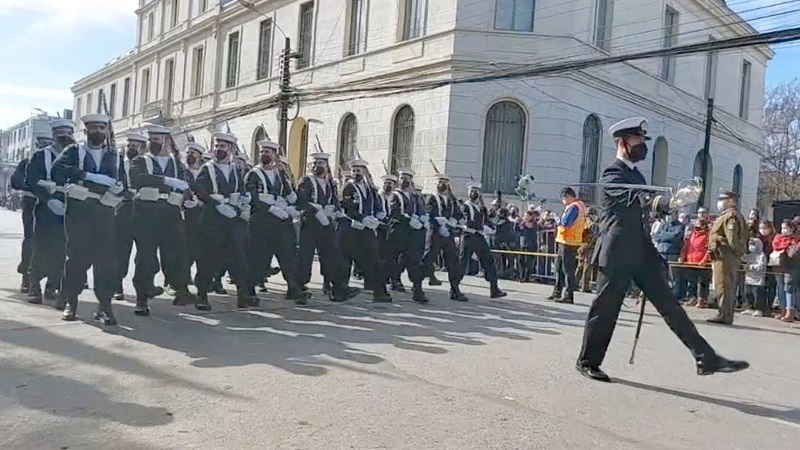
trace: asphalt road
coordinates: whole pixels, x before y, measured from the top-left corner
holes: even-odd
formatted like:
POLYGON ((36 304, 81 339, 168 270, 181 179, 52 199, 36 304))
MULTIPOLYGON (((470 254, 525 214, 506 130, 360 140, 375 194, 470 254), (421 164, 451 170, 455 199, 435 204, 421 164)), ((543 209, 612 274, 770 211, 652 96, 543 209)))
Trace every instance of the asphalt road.
MULTIPOLYGON (((447 285, 431 289, 433 303, 423 306, 412 303, 407 293, 390 305, 374 305, 364 296, 336 306, 318 296, 306 307, 297 307, 272 294, 258 311, 234 311, 232 297, 212 298, 214 312, 198 314, 193 309, 172 307, 167 299, 156 301, 150 318, 135 317, 130 300, 116 304, 119 327, 103 328, 87 322, 64 323, 52 308, 28 305, 17 292, 19 279, 15 271, 22 231, 19 214, 0 209, 0 449, 414 449, 617 449, 798 449, 800 435, 800 327, 768 319, 738 318, 734 328, 699 324, 700 330, 722 355, 750 360, 753 368, 740 374, 697 377, 690 355, 657 315, 647 315, 634 366, 627 363, 635 329, 636 310, 623 312, 604 367, 616 383, 603 384, 586 380, 573 369, 590 295, 580 295, 576 306, 562 306, 543 301, 549 287, 530 284, 502 283, 510 297, 490 301, 485 281, 471 276, 464 283, 471 302, 459 305, 447 299, 447 285)), ((91 290, 82 295, 78 314, 88 318, 95 305, 91 290)), ((309 287, 319 293, 319 277, 309 287)))

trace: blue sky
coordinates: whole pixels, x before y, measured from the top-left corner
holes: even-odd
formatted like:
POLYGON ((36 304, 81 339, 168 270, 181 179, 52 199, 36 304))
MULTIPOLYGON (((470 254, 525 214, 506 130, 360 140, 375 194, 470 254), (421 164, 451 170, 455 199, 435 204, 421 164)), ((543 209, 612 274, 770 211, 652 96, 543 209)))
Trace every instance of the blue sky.
MULTIPOLYGON (((134 12, 138 5, 138 0, 0 0, 0 27, 4 36, 0 41, 0 50, 4 63, 0 68, 0 129, 16 124, 31 114, 34 106, 53 113, 72 106, 71 86, 74 81, 96 70, 108 61, 132 48, 135 40, 136 20, 134 12)), ((800 6, 781 0, 728 0, 728 4, 736 11, 752 11, 744 14, 759 30, 771 30, 800 24, 800 6)), ((775 50, 777 54, 769 66, 767 74, 767 85, 773 85, 797 76, 800 72, 800 42, 778 46, 775 50)))

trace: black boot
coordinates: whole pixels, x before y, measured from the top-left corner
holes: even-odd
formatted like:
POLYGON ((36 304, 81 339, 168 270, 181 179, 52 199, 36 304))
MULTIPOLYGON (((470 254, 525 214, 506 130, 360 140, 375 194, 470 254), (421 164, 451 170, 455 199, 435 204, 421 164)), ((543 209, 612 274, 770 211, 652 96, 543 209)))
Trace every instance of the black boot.
POLYGON ((432 273, 429 278, 428 283, 431 286, 441 286, 443 283, 436 277, 435 273, 432 273))
POLYGON ((457 284, 453 284, 451 283, 450 295, 450 299, 455 301, 464 302, 468 301, 468 300, 467 296, 463 294, 460 290, 459 286, 457 284))
POLYGON ((497 282, 492 282, 490 288, 490 298, 499 298, 506 297, 507 293, 500 290, 497 284, 497 282))
POLYGON ((242 288, 237 288, 237 308, 248 308, 255 307, 259 306, 260 301, 257 297, 249 295, 248 289, 242 288))
POLYGON ((200 311, 211 311, 211 306, 209 302, 207 293, 203 292, 198 292, 197 296, 198 298, 198 303, 194 305, 196 309, 200 311))
POLYGON ((104 325, 109 326, 113 326, 118 324, 112 310, 111 302, 110 298, 105 301, 101 301, 99 306, 97 310, 93 314, 93 319, 99 322, 104 325))
POLYGON ((304 291, 301 287, 297 286, 291 286, 287 291, 285 296, 286 300, 293 300, 296 304, 301 305, 307 304, 307 301, 311 296, 310 292, 304 291))
POLYGON ((401 281, 399 279, 397 280, 392 280, 391 284, 391 288, 393 291, 400 292, 406 292, 406 290, 401 281))
POLYGON ((30 292, 30 288, 29 277, 26 273, 23 273, 20 288, 20 293, 26 294, 30 292))
POLYGON ((219 295, 226 295, 228 294, 227 290, 223 287, 221 280, 215 280, 212 284, 212 292, 219 295))
POLYGON ((174 297, 173 302, 173 306, 183 306, 195 304, 199 303, 198 297, 190 292, 187 286, 176 287, 175 299, 174 297))
POLYGON ((58 302, 63 304, 62 321, 76 321, 76 313, 78 302, 77 298, 71 298, 69 299, 63 299, 58 302))
POLYGON ((27 295, 26 301, 31 304, 35 304, 39 305, 42 304, 43 295, 42 294, 41 288, 38 283, 35 283, 31 286, 29 286, 29 291, 27 295))
POLYGON ((56 292, 58 288, 52 285, 48 282, 45 286, 44 296, 44 300, 51 301, 52 301, 56 300, 57 296, 56 292))
POLYGON ((413 301, 422 304, 427 304, 429 301, 422 289, 421 283, 415 283, 412 288, 413 293, 412 298, 413 301))
POLYGON ((373 291, 373 302, 378 303, 388 303, 392 302, 392 298, 390 294, 384 289, 381 289, 373 291))
POLYGON ((118 284, 115 290, 115 293, 112 299, 120 301, 125 299, 123 287, 121 283, 119 284, 118 284))
POLYGON ((560 299, 561 297, 561 291, 559 290, 554 290, 547 298, 546 296, 546 300, 554 301, 560 299))
POLYGON ((150 310, 148 304, 148 297, 138 297, 136 301, 136 305, 134 309, 134 314, 138 316, 149 316, 150 310))

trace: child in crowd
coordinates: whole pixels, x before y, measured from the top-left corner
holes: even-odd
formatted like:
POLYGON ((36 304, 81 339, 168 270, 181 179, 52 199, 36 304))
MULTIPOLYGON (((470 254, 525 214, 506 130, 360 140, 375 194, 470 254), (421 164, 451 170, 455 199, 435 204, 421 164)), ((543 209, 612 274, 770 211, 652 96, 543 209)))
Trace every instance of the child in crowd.
POLYGON ((769 316, 771 306, 768 302, 765 283, 766 270, 767 266, 767 256, 764 251, 762 242, 758 237, 750 238, 748 252, 744 257, 745 269, 745 296, 747 305, 747 309, 741 315, 752 315, 758 317, 769 316))

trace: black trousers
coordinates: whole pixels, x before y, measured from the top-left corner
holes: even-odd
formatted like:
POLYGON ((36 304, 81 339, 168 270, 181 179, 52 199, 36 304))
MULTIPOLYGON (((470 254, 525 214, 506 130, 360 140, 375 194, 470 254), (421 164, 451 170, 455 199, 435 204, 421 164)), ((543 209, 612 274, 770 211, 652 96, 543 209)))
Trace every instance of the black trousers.
POLYGON ((30 262, 30 284, 37 284, 43 279, 47 278, 47 284, 57 288, 60 284, 60 280, 64 269, 65 257, 65 235, 63 218, 52 213, 45 204, 39 204, 34 210, 35 217, 33 243, 33 250, 30 262))
POLYGON ((238 217, 231 219, 222 216, 212 207, 204 206, 204 209, 199 232, 201 241, 195 278, 195 285, 199 293, 204 294, 208 293, 215 277, 225 270, 229 273, 239 292, 247 292, 249 283, 247 252, 248 237, 247 232, 247 222, 238 217))
POLYGON ((306 217, 303 221, 300 229, 298 257, 298 283, 304 285, 310 282, 313 262, 315 251, 318 253, 321 272, 322 276, 328 281, 339 284, 342 280, 341 272, 343 271, 336 236, 336 231, 333 224, 322 226, 313 216, 310 218, 306 217))
POLYGON ((94 294, 102 306, 109 306, 118 281, 118 275, 114 251, 115 245, 114 209, 100 204, 97 200, 89 199, 82 201, 67 199, 67 207, 65 217, 66 258, 61 286, 61 296, 74 307, 77 305, 78 297, 83 290, 87 280, 87 271, 92 267, 93 275, 94 294))
MULTIPOLYGON (((373 230, 368 229, 358 230, 352 227, 348 224, 344 224, 342 228, 340 245, 343 251, 344 257, 348 260, 354 261, 356 267, 363 271, 365 289, 380 293, 385 293, 386 287, 385 281, 386 277, 379 262, 380 258, 378 238, 373 230)), ((349 272, 349 265, 347 269, 349 272)))
POLYGON ((137 250, 134 262, 135 266, 133 280, 134 287, 139 298, 146 298, 153 288, 155 275, 163 268, 166 283, 176 287, 186 287, 190 281, 189 268, 185 261, 185 239, 182 216, 179 208, 162 201, 154 202, 135 201, 133 215, 133 222, 138 225, 134 233, 137 250), (161 264, 159 264, 159 253, 161 257, 161 264))
POLYGON ((434 264, 436 263, 440 253, 444 255, 444 262, 448 273, 448 277, 451 287, 457 288, 463 276, 458 256, 458 250, 453 236, 443 237, 438 230, 428 230, 425 237, 425 248, 423 256, 423 264, 426 275, 430 276, 434 271, 434 264))
POLYGON ((193 208, 184 210, 184 227, 186 239, 186 264, 190 267, 197 262, 201 244, 199 229, 202 215, 202 208, 200 207, 193 208))
POLYGON ((590 308, 585 327, 582 347, 577 361, 583 366, 598 367, 602 364, 609 344, 613 334, 623 301, 632 281, 642 290, 645 298, 652 303, 670 328, 691 352, 696 360, 715 358, 715 352, 700 334, 683 309, 676 300, 663 275, 661 264, 657 261, 649 262, 643 260, 642 264, 615 268, 599 268, 599 275, 597 283, 597 294, 590 308))
POLYGON ((297 281, 298 261, 296 246, 296 234, 291 220, 281 220, 264 210, 252 214, 248 227, 249 239, 249 245, 247 249, 249 264, 249 287, 254 287, 262 283, 271 266, 273 256, 277 257, 281 272, 287 283, 289 291, 293 291, 301 287, 297 281))
POLYGON ((485 279, 491 283, 496 283, 498 279, 497 273, 493 258, 488 244, 482 235, 476 234, 465 233, 462 237, 459 257, 462 274, 466 274, 470 264, 471 260, 473 254, 477 255, 479 261, 484 271, 485 279))
POLYGON ((124 201, 116 212, 115 221, 116 234, 115 239, 116 247, 115 252, 118 275, 118 283, 116 289, 117 294, 123 292, 122 282, 127 276, 129 271, 130 259, 134 242, 134 234, 133 201, 124 201))
POLYGON ((23 239, 21 245, 21 260, 17 268, 18 274, 28 274, 29 269, 34 246, 33 242, 34 234, 34 208, 38 199, 31 197, 23 197, 22 202, 22 207, 23 239))
POLYGON ((387 259, 389 266, 389 273, 392 279, 399 280, 404 267, 408 272, 409 277, 412 283, 416 285, 420 284, 427 274, 423 268, 422 261, 425 243, 425 229, 415 230, 406 225, 400 224, 394 224, 389 231, 387 244, 389 253, 387 259))
POLYGON ((576 273, 577 265, 577 253, 578 247, 569 246, 559 243, 557 246, 557 255, 555 260, 556 282, 554 288, 554 292, 559 294, 565 289, 565 297, 571 298, 577 287, 576 273))

